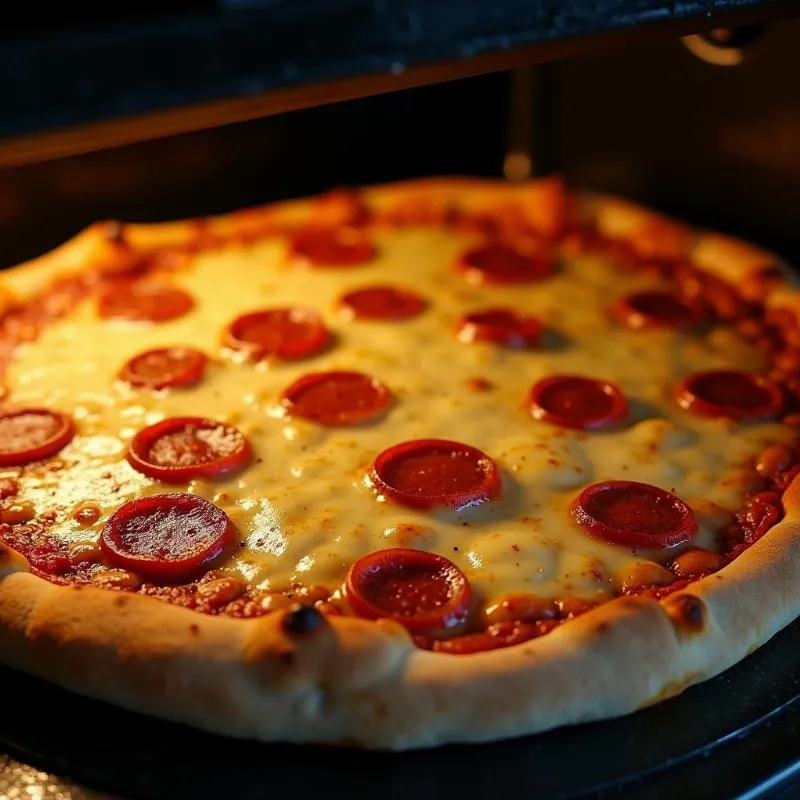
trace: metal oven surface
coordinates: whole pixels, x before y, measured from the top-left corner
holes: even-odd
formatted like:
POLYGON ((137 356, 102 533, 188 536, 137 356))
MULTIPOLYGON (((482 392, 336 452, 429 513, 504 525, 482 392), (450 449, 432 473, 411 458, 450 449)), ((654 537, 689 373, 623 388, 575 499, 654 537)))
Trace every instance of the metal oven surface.
POLYGON ((165 0, 159 3, 142 0, 90 12, 73 3, 68 13, 43 15, 23 8, 0 29, 0 89, 4 100, 0 126, 0 164, 15 164, 232 122, 340 100, 540 62, 615 44, 690 33, 714 25, 732 25, 784 18, 800 9, 797 0, 507 0, 253 0, 165 0))

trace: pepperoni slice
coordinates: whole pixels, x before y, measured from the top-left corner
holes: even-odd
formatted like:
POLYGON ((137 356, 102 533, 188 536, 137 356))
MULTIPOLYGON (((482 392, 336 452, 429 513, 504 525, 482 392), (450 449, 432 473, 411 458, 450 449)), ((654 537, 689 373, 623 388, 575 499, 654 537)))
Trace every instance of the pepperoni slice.
POLYGON ((358 560, 351 568, 346 578, 345 589, 348 602, 356 614, 367 619, 389 618, 398 621, 414 634, 432 634, 444 632, 464 622, 470 610, 473 596, 468 580, 460 569, 446 558, 432 553, 413 549, 395 548, 375 552, 358 560))
POLYGON ((100 540, 101 548, 111 565, 129 570, 154 583, 182 583, 190 581, 206 571, 211 563, 234 541, 235 530, 231 521, 223 511, 201 497, 183 493, 153 495, 124 503, 105 523, 100 540))
POLYGON ((660 328, 690 329, 698 324, 702 318, 702 307, 697 303, 691 303, 670 292, 662 291, 641 291, 619 298, 611 307, 611 315, 620 322, 633 330, 660 328))
POLYGON ((513 349, 521 349, 535 347, 539 344, 543 329, 542 323, 534 317, 521 314, 511 309, 495 308, 466 314, 458 323, 456 335, 460 342, 469 343, 477 341, 491 342, 513 349))
POLYGON ((340 226, 327 228, 319 227, 304 229, 294 234, 290 243, 290 252, 293 258, 316 267, 325 267, 330 268, 358 266, 372 260, 376 254, 376 247, 363 231, 353 227, 340 226))
POLYGON ((463 254, 457 262, 457 268, 469 282, 481 284, 486 283, 505 284, 526 283, 539 281, 551 275, 554 270, 554 261, 548 253, 537 249, 527 250, 516 249, 510 246, 497 243, 493 243, 473 249, 463 254))
POLYGON ((228 347, 246 353, 253 361, 272 357, 289 360, 306 358, 320 352, 329 342, 329 333, 317 312, 312 309, 304 307, 270 309, 246 314, 235 319, 230 325, 225 333, 224 342, 228 347))
POLYGON ((202 379, 207 360, 203 353, 191 347, 175 346, 166 348, 149 350, 134 357, 124 365, 119 375, 120 379, 135 387, 158 389, 169 387, 187 387, 195 385, 202 379))
POLYGON ((424 309, 426 305, 424 299, 411 290, 399 287, 385 286, 372 286, 352 291, 344 295, 339 302, 339 306, 347 317, 354 319, 385 321, 392 321, 408 319, 419 315, 424 309))
POLYGON ((120 320, 162 322, 174 319, 184 315, 193 308, 194 302, 190 295, 176 287, 150 281, 116 280, 108 284, 102 292, 98 300, 98 313, 102 318, 120 320))
POLYGON ((453 441, 437 439, 411 440, 391 447, 378 454, 371 468, 369 475, 373 485, 379 493, 404 505, 417 508, 448 507, 458 509, 488 501, 500 493, 502 486, 499 470, 493 460, 476 448, 453 441))
POLYGON ((636 482, 614 480, 591 485, 582 492, 572 506, 572 517, 592 536, 611 543, 641 548, 659 548, 672 547, 687 541, 697 532, 697 521, 689 506, 673 494, 652 485, 636 482))
POLYGON ((282 401, 289 416, 306 418, 327 426, 351 425, 375 419, 385 413, 391 402, 391 393, 378 379, 359 372, 338 371, 336 372, 312 373, 302 377, 285 390, 282 401))
POLYGON ((167 482, 178 483, 201 477, 211 478, 225 474, 245 466, 251 455, 251 448, 245 436, 234 427, 209 419, 194 417, 180 417, 165 419, 138 432, 132 440, 127 457, 132 467, 147 476, 167 482))
POLYGON ((612 426, 626 419, 629 412, 627 400, 621 390, 615 385, 608 382, 581 377, 560 375, 546 378, 533 385, 530 394, 530 412, 535 419, 571 429, 595 430, 612 426))
POLYGON ((65 414, 51 410, 34 408, 9 411, 0 414, 0 467, 18 466, 47 458, 56 454, 70 442, 75 432, 74 424, 71 418, 65 414))
POLYGON ((741 421, 754 421, 772 419, 777 416, 783 404, 783 395, 778 386, 766 378, 754 374, 731 370, 718 370, 690 374, 677 387, 675 398, 681 407, 698 415, 712 417, 726 417, 741 421))

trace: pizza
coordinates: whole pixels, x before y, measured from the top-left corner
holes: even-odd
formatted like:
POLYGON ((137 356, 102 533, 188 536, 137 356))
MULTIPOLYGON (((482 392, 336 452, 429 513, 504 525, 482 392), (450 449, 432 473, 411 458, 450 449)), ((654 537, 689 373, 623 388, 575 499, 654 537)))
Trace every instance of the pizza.
POLYGON ((699 229, 615 197, 579 192, 550 177, 522 184, 466 179, 433 179, 344 191, 214 217, 166 224, 97 223, 50 254, 0 274, 3 398, 0 413, 0 661, 68 688, 133 710, 234 737, 400 749, 500 739, 628 713, 673 696, 744 658, 800 613, 800 297, 776 256, 735 238, 699 229))

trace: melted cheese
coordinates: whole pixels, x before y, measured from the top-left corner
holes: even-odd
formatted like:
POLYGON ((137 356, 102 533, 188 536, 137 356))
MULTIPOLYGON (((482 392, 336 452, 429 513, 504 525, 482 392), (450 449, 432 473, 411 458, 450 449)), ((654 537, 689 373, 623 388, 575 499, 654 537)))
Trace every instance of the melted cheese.
POLYGON ((474 239, 431 228, 375 232, 381 257, 353 269, 302 269, 288 264, 282 239, 197 255, 191 269, 171 277, 195 297, 196 309, 183 318, 157 325, 99 321, 91 299, 45 331, 38 342, 21 350, 9 374, 13 405, 54 407, 73 414, 80 432, 51 470, 26 479, 23 496, 40 512, 55 512, 54 532, 74 542, 97 538, 105 520, 121 503, 144 494, 178 490, 198 493, 222 507, 237 524, 242 543, 222 566, 262 589, 283 589, 295 582, 338 587, 355 559, 379 548, 404 546, 435 550, 460 565, 484 600, 507 591, 526 591, 548 596, 575 594, 598 600, 612 591, 614 577, 637 561, 666 559, 666 553, 639 553, 591 539, 571 522, 567 507, 584 485, 608 479, 634 479, 672 490, 694 508, 701 526, 694 544, 714 548, 714 534, 749 491, 747 461, 782 433, 778 424, 747 425, 698 418, 678 409, 670 399, 671 388, 687 372, 724 367, 758 369, 759 356, 730 329, 719 327, 698 338, 670 331, 633 332, 608 323, 605 308, 619 295, 654 284, 651 279, 619 272, 600 258, 585 256, 565 262, 557 274, 538 284, 506 287, 472 287, 452 269, 455 257, 474 239), (462 512, 417 511, 379 500, 363 478, 376 453, 400 441, 426 437, 454 438, 486 451, 501 467, 505 490, 497 500, 462 512), (134 432, 167 416, 203 415, 234 424, 248 436, 257 458, 245 472, 226 480, 169 487, 133 471, 123 456, 134 432), (306 372, 345 369, 365 371, 385 382, 396 398, 386 418, 365 427, 337 429, 282 417, 278 401, 281 391, 306 372), (220 333, 233 318, 246 311, 297 304, 315 306, 335 335, 335 347, 303 362, 249 364, 221 350, 220 333), (632 404, 632 422, 620 432, 590 433, 563 430, 532 419, 523 406, 532 383, 554 372, 579 374, 618 382, 632 404), (212 357, 204 382, 191 390, 135 390, 114 379, 122 363, 141 350, 184 343, 203 349, 212 357), (535 351, 510 351, 487 344, 461 344, 453 335, 457 320, 466 310, 505 305, 539 316, 550 329, 544 347, 535 351), (347 321, 335 309, 335 300, 345 291, 387 281, 416 288, 430 303, 423 315, 402 323, 347 321), (86 500, 98 503, 104 514, 92 528, 80 527, 69 513, 86 500), (476 376, 491 382, 487 392, 468 388, 476 376))

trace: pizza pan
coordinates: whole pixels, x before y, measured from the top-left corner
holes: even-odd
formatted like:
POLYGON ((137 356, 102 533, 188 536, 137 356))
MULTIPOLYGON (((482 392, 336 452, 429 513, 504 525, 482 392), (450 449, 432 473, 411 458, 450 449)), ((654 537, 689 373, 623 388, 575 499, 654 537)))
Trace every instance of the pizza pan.
POLYGON ((180 797, 249 800, 273 795, 277 790, 291 790, 303 797, 329 795, 334 787, 338 796, 396 798, 419 800, 453 796, 486 800, 508 793, 516 797, 569 798, 598 793, 607 798, 674 798, 677 791, 691 798, 747 798, 760 796, 800 768, 800 669, 800 622, 796 622, 747 659, 716 679, 687 690, 682 696, 623 718, 510 741, 395 754, 328 748, 275 745, 229 740, 135 714, 70 693, 7 668, 0 668, 0 685, 3 695, 0 740, 12 757, 126 800, 173 800, 180 797))

